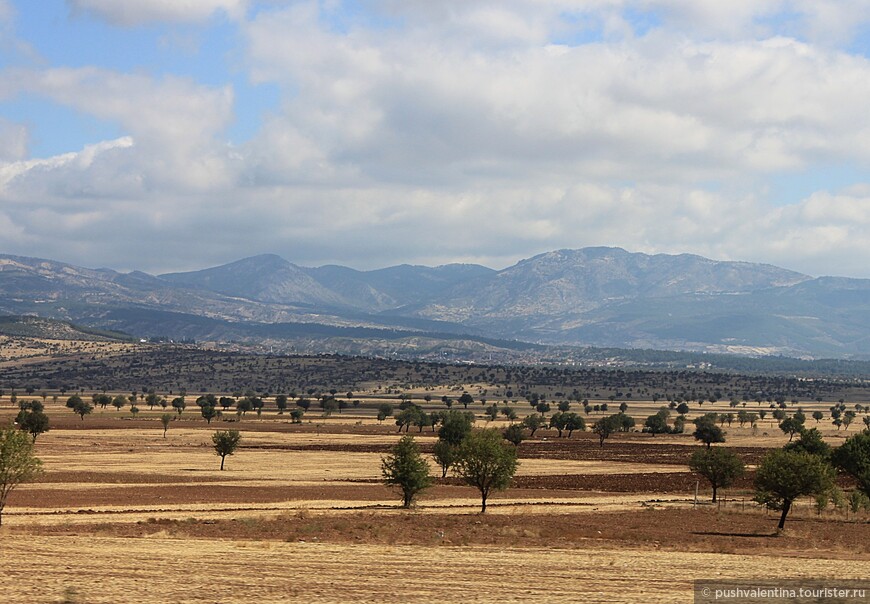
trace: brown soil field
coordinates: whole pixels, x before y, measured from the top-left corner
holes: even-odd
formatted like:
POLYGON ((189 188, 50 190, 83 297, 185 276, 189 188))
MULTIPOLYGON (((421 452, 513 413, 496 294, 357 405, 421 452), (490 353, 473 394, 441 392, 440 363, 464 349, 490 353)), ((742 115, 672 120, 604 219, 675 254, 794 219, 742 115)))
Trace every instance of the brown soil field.
MULTIPOLYGON (((694 578, 864 578, 870 555, 870 518, 832 510, 818 516, 809 500, 797 503, 782 534, 775 533, 776 517, 751 503, 751 474, 723 493, 731 501, 710 506, 708 487, 700 481, 700 502, 693 502, 697 479, 685 465, 695 446, 690 435, 652 436, 634 433, 614 435, 602 448, 591 433, 576 433, 568 440, 546 431, 520 445, 520 469, 510 488, 493 496, 486 514, 479 514, 479 493, 454 478, 439 479, 411 511, 397 510, 398 494, 380 483, 380 459, 399 438, 394 426, 380 425, 364 414, 295 425, 275 414, 209 425, 189 411, 171 424, 165 439, 155 410, 133 418, 126 412, 97 410, 83 421, 49 400, 52 430, 38 438, 35 450, 46 466, 43 477, 12 492, 0 528, 0 575, 6 579, 0 602, 91 603, 146 602, 468 602, 691 601, 694 578), (209 440, 215 429, 240 429, 243 444, 221 472, 209 440)), ((734 434, 734 449, 751 465, 788 438, 746 433, 734 434)), ((435 436, 411 430, 427 453, 435 436)))

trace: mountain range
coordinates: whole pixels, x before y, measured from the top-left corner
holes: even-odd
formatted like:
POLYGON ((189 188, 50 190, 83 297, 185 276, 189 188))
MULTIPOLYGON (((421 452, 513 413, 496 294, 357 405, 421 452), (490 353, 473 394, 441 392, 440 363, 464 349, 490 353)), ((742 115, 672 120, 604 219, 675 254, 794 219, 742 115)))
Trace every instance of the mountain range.
MULTIPOLYGON (((810 276, 765 264, 717 261, 690 254, 673 255, 632 253, 619 248, 600 247, 547 252, 498 271, 474 264, 452 264, 435 267, 403 265, 365 272, 342 266, 301 267, 275 255, 261 255, 198 271, 158 275, 78 267, 55 261, 0 254, 0 314, 33 315, 66 320, 96 328, 123 331, 139 337, 160 336, 201 340, 319 343, 329 353, 329 341, 388 342, 412 340, 433 349, 446 342, 522 348, 526 344, 568 346, 596 346, 810 357, 870 359, 870 280, 810 276)), ((369 352, 383 352, 378 346, 369 345, 369 352)))

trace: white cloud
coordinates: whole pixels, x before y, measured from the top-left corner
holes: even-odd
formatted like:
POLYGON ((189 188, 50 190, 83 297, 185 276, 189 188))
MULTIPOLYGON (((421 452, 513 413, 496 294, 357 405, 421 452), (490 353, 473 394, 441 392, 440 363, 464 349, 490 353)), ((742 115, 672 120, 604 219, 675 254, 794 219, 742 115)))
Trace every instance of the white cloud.
POLYGON ((13 122, 0 117, 0 162, 5 161, 12 161, 22 159, 27 156, 27 149, 29 133, 25 125, 13 122))
POLYGON ((132 75, 94 68, 56 68, 38 71, 22 70, 7 72, 0 80, 6 93, 23 92, 42 95, 56 102, 101 119, 118 123, 136 144, 134 156, 123 156, 130 161, 116 166, 117 174, 125 183, 133 172, 139 174, 147 187, 173 186, 180 190, 211 188, 227 184, 232 177, 226 166, 226 150, 219 136, 232 118, 233 93, 231 87, 213 88, 199 85, 187 79, 171 77, 156 80, 144 75, 132 75))
MULTIPOLYGON (((556 179, 587 177, 698 181, 713 178, 760 175, 799 168, 821 156, 870 160, 863 98, 870 96, 870 61, 778 37, 762 41, 698 43, 661 34, 615 43, 556 48, 531 42, 505 50, 438 44, 440 30, 383 33, 356 31, 346 36, 323 29, 316 5, 304 3, 284 12, 262 14, 247 27, 250 67, 256 81, 275 81, 288 91, 283 117, 271 123, 266 139, 276 140, 280 129, 314 156, 374 178, 414 181, 431 178, 452 184, 489 177, 526 179, 543 170, 556 179)), ((257 139, 253 144, 269 155, 269 140, 257 139)))
POLYGON ((247 0, 138 0, 132 1, 110 0, 66 0, 74 13, 79 12, 92 13, 115 24, 123 26, 133 26, 155 22, 194 22, 206 20, 216 13, 224 13, 234 18, 242 17, 248 4, 247 0))
MULTIPOLYGON (((859 259, 870 256, 870 194, 859 186, 797 195, 784 207, 771 206, 762 195, 772 175, 780 178, 820 165, 869 166, 870 125, 864 105, 870 94, 870 62, 830 42, 768 33, 778 28, 765 21, 789 7, 801 15, 794 32, 807 31, 811 3, 735 2, 726 14, 718 0, 611 0, 397 1, 376 3, 395 20, 335 28, 329 3, 298 2, 239 21, 246 46, 242 65, 254 83, 277 83, 282 99, 250 141, 231 147, 222 138, 237 109, 230 86, 205 86, 190 78, 121 73, 99 68, 54 68, 0 73, 2 94, 26 91, 120 125, 125 137, 57 158, 26 159, 20 129, 0 150, 0 248, 78 262, 158 271, 203 266, 260 252, 277 252, 300 264, 343 263, 365 268, 403 262, 479 261, 498 267, 552 248, 612 245, 648 252, 694 252, 717 258, 776 262, 805 272, 870 275, 859 259), (635 34, 624 9, 659 10, 663 22, 644 35, 635 34), (580 45, 571 39, 601 28, 601 40, 580 45)), ((75 4, 124 25, 154 20, 188 21, 245 5, 241 2, 124 3, 83 0, 75 4)), ((842 14, 829 2, 824 7, 835 21, 842 14)))

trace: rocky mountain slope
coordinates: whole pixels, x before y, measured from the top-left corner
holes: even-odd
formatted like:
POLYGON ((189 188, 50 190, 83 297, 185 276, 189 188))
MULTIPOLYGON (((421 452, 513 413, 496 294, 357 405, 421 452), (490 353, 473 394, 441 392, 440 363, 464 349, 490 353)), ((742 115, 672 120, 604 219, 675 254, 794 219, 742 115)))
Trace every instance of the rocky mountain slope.
POLYGON ((453 340, 457 334, 559 345, 627 347, 821 357, 870 358, 870 280, 807 276, 770 265, 716 261, 693 255, 648 255, 612 248, 549 251, 499 271, 480 266, 458 264, 435 267, 401 265, 373 271, 360 271, 342 266, 300 267, 275 255, 262 255, 199 271, 154 276, 139 272, 125 274, 105 269, 86 269, 54 261, 0 255, 0 314, 32 314, 125 331, 138 336, 183 334, 188 338, 240 337, 291 339, 303 323, 310 338, 323 326, 359 329, 354 337, 425 334, 428 340, 448 333, 453 340))

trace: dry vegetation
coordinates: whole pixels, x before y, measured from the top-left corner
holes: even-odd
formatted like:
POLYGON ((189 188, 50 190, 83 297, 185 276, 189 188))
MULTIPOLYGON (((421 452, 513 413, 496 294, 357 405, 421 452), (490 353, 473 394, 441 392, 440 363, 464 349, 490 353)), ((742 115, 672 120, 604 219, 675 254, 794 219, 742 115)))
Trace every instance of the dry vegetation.
MULTIPOLYGON (((314 405, 300 425, 277 413, 270 398, 263 416, 228 414, 208 427, 188 394, 188 409, 172 422, 164 439, 158 407, 132 416, 128 410, 97 409, 83 421, 47 392, 45 401, 53 428, 35 443, 47 471, 38 482, 20 487, 11 495, 0 534, 0 574, 6 579, 0 601, 104 603, 131 602, 334 602, 689 601, 694 578, 864 578, 870 555, 870 517, 838 510, 817 514, 810 501, 800 501, 783 534, 775 533, 776 517, 751 503, 751 475, 723 494, 730 500, 723 506, 708 505, 709 491, 701 481, 699 505, 694 505, 695 478, 685 465, 696 445, 690 435, 615 434, 602 448, 590 432, 559 439, 548 429, 520 445, 521 468, 511 488, 494 496, 486 515, 478 514, 478 492, 452 478, 437 481, 411 512, 398 510, 399 495, 379 483, 379 460, 398 439, 395 426, 374 420, 375 407, 383 401, 398 402, 390 384, 372 383, 353 392, 361 404, 324 419, 314 405), (209 441, 215 429, 240 429, 244 442, 222 473, 209 441)), ((768 450, 789 440, 768 417, 758 428, 727 426, 728 442, 751 466, 768 450)), ((495 389, 490 382, 413 389, 414 398, 428 409, 441 409, 440 396, 495 389)), ((627 411, 641 422, 662 404, 634 396, 627 411)), ((833 445, 860 428, 860 418, 847 434, 822 421, 824 435, 833 445)), ((15 412, 8 388, 0 399, 0 422, 8 421, 15 412)), ((692 404, 692 413, 730 410, 727 402, 692 404)), ((478 415, 477 425, 508 426, 506 418, 486 423, 478 400, 468 408, 478 415)), ((434 433, 410 428, 428 453, 434 433)), ((831 405, 808 398, 800 403, 807 413, 831 405)), ((523 399, 509 403, 523 416, 532 409, 523 399)))

